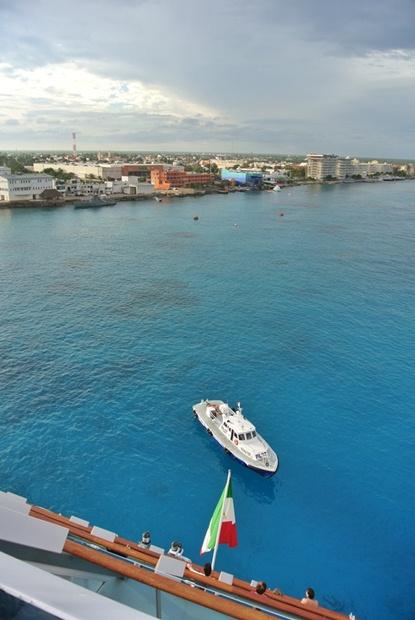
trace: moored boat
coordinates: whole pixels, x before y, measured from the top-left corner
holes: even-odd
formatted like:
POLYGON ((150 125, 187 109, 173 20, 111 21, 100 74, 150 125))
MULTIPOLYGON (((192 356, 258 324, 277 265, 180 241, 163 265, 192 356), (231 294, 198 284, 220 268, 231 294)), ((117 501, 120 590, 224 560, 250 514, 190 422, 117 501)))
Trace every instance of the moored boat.
POLYGON ((220 400, 202 400, 192 407, 195 416, 213 438, 229 453, 246 466, 266 476, 274 475, 278 467, 278 458, 276 454, 262 436, 258 434, 255 427, 244 415, 239 402, 237 408, 232 408, 226 403, 220 400))
POLYGON ((79 202, 74 203, 74 208, 77 209, 96 208, 114 206, 117 202, 117 201, 105 199, 98 196, 94 196, 94 197, 83 200, 77 201, 79 202))

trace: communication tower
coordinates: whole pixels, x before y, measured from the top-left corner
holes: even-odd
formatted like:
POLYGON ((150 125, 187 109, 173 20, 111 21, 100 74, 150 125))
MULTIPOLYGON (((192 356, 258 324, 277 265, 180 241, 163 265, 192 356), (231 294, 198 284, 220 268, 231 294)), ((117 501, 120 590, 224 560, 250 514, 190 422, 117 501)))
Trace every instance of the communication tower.
POLYGON ((74 131, 72 134, 73 147, 72 154, 73 159, 75 160, 77 159, 77 155, 76 138, 76 134, 74 131))

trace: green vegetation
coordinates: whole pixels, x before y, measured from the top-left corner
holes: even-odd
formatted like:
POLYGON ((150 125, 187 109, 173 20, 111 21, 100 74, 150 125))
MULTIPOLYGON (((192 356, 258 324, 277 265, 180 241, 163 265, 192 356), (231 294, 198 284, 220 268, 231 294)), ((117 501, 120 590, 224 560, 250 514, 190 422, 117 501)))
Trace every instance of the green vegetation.
POLYGON ((10 168, 13 174, 20 173, 24 173, 28 172, 25 166, 31 166, 33 163, 33 155, 23 153, 12 156, 8 155, 0 155, 0 165, 6 166, 10 168))
POLYGON ((290 172, 291 178, 294 179, 298 180, 302 180, 306 178, 306 170, 305 166, 300 167, 298 166, 291 166, 287 168, 290 172))
POLYGON ((187 172, 191 172, 202 173, 206 172, 206 168, 205 168, 198 164, 189 164, 185 166, 184 169, 187 172))
POLYGON ((45 168, 43 172, 52 176, 57 179, 64 181, 66 181, 75 177, 75 173, 69 173, 65 172, 61 169, 56 170, 51 168, 45 168))

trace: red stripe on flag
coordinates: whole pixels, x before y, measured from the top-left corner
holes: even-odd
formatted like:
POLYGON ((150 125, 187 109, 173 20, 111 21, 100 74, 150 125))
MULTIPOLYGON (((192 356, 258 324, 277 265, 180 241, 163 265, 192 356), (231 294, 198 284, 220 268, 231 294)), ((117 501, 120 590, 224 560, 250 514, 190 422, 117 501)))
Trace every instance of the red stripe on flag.
POLYGON ((228 544, 229 547, 233 547, 237 546, 237 532, 236 525, 230 521, 226 521, 228 522, 223 522, 221 527, 219 539, 220 544, 225 543, 223 544, 228 544))

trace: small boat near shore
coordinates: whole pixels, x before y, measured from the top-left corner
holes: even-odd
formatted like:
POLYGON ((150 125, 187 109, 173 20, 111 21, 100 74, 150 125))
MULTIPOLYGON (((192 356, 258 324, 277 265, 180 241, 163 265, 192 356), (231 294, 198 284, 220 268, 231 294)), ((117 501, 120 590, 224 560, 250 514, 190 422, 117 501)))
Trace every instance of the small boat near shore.
POLYGON ((272 191, 279 192, 277 191, 281 191, 281 188, 278 184, 274 186, 272 191))
POLYGON ((114 206, 117 202, 117 201, 105 199, 98 196, 94 196, 94 197, 79 201, 74 203, 74 209, 80 209, 97 208, 114 206))
POLYGON ((246 466, 265 476, 272 476, 278 468, 278 458, 276 454, 262 436, 258 434, 255 427, 244 415, 240 402, 236 408, 231 408, 228 404, 220 400, 202 400, 192 407, 194 415, 211 436, 230 454, 246 466))

